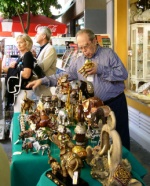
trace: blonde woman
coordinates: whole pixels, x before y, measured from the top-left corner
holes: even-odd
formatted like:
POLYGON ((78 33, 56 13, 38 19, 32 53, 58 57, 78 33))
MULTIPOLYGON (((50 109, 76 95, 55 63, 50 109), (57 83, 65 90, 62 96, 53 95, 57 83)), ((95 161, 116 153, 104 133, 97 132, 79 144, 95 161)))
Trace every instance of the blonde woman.
POLYGON ((17 61, 16 62, 12 62, 9 67, 3 67, 3 72, 7 73, 7 88, 8 94, 7 98, 8 98, 10 104, 13 104, 14 102, 14 112, 20 112, 21 110, 21 101, 25 95, 25 89, 27 92, 27 97, 30 98, 32 97, 33 93, 34 92, 30 89, 26 88, 26 86, 29 82, 31 79, 33 74, 32 73, 33 68, 35 59, 34 58, 30 50, 32 49, 33 43, 32 39, 26 34, 21 34, 16 37, 17 47, 20 53, 20 55, 17 61), (14 101, 15 99, 15 103, 14 101))

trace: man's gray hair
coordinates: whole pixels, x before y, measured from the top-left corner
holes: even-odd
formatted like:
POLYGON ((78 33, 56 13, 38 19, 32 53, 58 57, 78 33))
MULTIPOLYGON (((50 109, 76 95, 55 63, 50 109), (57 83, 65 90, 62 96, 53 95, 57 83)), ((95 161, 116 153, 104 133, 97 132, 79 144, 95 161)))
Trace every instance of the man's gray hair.
POLYGON ((39 26, 37 31, 41 33, 46 35, 47 42, 48 41, 50 41, 51 36, 51 32, 50 28, 49 28, 46 26, 41 26, 40 28, 39 26))
POLYGON ((76 35, 76 39, 77 38, 79 34, 80 35, 84 33, 88 35, 90 41, 93 41, 95 37, 95 35, 93 31, 89 29, 85 28, 80 30, 79 30, 76 35))

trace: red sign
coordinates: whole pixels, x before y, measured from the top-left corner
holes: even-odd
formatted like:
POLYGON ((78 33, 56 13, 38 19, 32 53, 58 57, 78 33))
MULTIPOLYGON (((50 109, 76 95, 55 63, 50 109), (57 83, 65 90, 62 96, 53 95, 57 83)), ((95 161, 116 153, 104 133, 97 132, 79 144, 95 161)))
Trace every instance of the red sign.
MULTIPOLYGON (((34 36, 36 34, 37 28, 42 26, 46 26, 50 28, 52 33, 52 36, 55 36, 65 34, 67 33, 67 28, 66 24, 61 23, 45 16, 41 15, 32 15, 31 13, 30 18, 30 26, 28 34, 31 36, 34 36)), ((4 37, 10 36, 10 37, 12 36, 14 32, 23 32, 22 26, 20 22, 20 20, 18 16, 14 16, 13 18, 12 16, 12 20, 5 20, 1 19, 0 22, 0 36, 6 36, 4 37)), ((23 22, 26 27, 27 14, 23 14, 22 17, 23 22)))

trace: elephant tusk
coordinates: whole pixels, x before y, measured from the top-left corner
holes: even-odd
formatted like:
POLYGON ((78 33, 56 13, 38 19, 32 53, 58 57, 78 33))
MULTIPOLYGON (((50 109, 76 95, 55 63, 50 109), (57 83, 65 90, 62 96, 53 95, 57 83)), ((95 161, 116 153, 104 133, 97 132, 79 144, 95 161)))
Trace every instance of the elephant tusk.
POLYGON ((83 110, 84 112, 88 112, 88 109, 84 108, 83 110))
POLYGON ((110 155, 112 154, 113 146, 111 143, 110 149, 108 151, 108 166, 110 169, 111 165, 111 156, 110 155))
POLYGON ((99 153, 100 157, 101 156, 104 154, 106 147, 106 145, 104 145, 104 146, 100 152, 99 153))
POLYGON ((110 150, 108 150, 108 166, 110 169, 111 165, 111 161, 110 154, 110 150))
POLYGON ((78 168, 79 166, 79 163, 77 159, 75 159, 76 163, 76 165, 74 169, 73 170, 74 173, 78 168))
POLYGON ((109 124, 110 128, 110 130, 112 130, 116 128, 116 120, 115 115, 113 111, 111 111, 109 115, 110 115, 111 119, 111 123, 109 124))
POLYGON ((91 114, 87 115, 88 120, 90 117, 91 119, 91 114))
POLYGON ((110 150, 110 154, 112 154, 113 149, 113 145, 111 144, 110 148, 109 152, 110 150))

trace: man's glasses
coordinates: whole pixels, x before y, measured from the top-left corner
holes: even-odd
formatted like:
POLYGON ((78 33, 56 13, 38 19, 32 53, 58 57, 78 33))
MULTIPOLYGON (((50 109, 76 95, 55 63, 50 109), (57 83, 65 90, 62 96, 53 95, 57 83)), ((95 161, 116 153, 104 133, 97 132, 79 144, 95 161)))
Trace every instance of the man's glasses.
POLYGON ((92 42, 88 43, 86 45, 82 46, 79 47, 78 45, 78 48, 80 51, 86 50, 91 46, 92 42))

